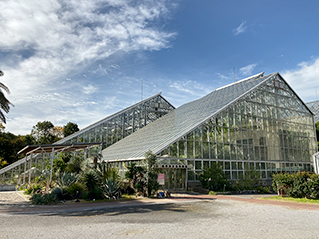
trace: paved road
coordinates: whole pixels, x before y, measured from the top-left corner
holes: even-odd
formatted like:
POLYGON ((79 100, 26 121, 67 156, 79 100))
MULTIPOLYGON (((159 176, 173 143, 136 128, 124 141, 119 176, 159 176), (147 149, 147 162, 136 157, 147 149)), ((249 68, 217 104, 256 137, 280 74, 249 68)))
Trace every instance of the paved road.
POLYGON ((284 204, 266 203, 253 197, 205 196, 190 196, 181 198, 158 200, 149 200, 95 204, 86 205, 29 207, 9 206, 0 206, 0 238, 134 238, 268 238, 319 238, 319 207, 304 208, 296 207, 292 204, 284 204))

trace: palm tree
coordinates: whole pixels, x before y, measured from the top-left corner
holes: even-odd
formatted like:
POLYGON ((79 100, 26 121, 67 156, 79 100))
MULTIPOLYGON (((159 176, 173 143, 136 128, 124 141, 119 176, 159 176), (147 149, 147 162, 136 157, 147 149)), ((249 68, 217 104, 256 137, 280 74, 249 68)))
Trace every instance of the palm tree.
MULTIPOLYGON (((1 110, 2 110, 7 113, 8 113, 10 109, 10 105, 12 105, 12 104, 5 96, 1 89, 3 89, 8 93, 10 93, 9 89, 2 83, 0 82, 0 121, 3 121, 1 122, 6 123, 6 118, 2 111, 1 110)), ((0 76, 3 76, 4 74, 0 69, 0 76)))

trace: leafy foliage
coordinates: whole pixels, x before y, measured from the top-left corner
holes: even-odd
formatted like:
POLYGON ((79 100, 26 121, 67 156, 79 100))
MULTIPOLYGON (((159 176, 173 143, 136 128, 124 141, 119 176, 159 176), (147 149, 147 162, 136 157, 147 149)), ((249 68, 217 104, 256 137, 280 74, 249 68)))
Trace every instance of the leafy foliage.
POLYGON ((103 182, 107 179, 112 179, 113 181, 117 181, 121 178, 120 177, 118 173, 118 169, 110 167, 107 163, 101 163, 97 164, 96 172, 97 172, 102 182, 103 182))
POLYGON ((216 191, 221 191, 224 187, 224 185, 228 186, 228 182, 226 178, 222 169, 222 166, 217 164, 212 164, 210 168, 204 168, 203 173, 198 175, 198 178, 201 183, 202 183, 202 187, 205 188, 216 191))
POLYGON ((76 183, 71 184, 68 189, 68 192, 73 195, 79 194, 80 196, 85 190, 85 186, 82 184, 78 182, 74 182, 76 183))
POLYGON ((243 179, 236 181, 235 189, 239 191, 244 190, 252 190, 256 188, 257 188, 259 182, 260 176, 260 171, 259 171, 254 168, 250 168, 252 169, 245 169, 245 172, 244 179, 243 179))
POLYGON ((144 167, 142 167, 135 164, 137 163, 133 163, 129 166, 127 166, 128 171, 125 174, 126 180, 127 178, 130 182, 131 188, 135 189, 138 193, 139 192, 143 193, 145 188, 146 184, 144 176, 145 171, 144 167))
POLYGON ((52 204, 56 202, 57 196, 56 194, 49 193, 45 194, 37 193, 33 195, 32 194, 31 201, 34 204, 42 204, 47 205, 52 204))
POLYGON ((54 126, 52 122, 48 121, 42 121, 44 122, 39 122, 34 126, 31 132, 31 134, 35 140, 36 142, 36 144, 51 144, 59 139, 58 137, 54 135, 54 126))
POLYGON ((146 164, 147 172, 146 170, 147 180, 147 187, 148 195, 149 197, 155 193, 159 188, 159 184, 157 180, 158 176, 158 166, 156 160, 157 160, 156 155, 155 155, 150 151, 149 151, 145 154, 145 158, 144 160, 146 164))
POLYGON ((280 193, 282 189, 287 195, 291 197, 298 198, 319 199, 319 177, 317 174, 306 172, 299 172, 292 174, 285 173, 279 174, 273 174, 273 189, 280 193))
POLYGON ((17 136, 9 132, 5 133, 6 132, 0 132, 0 157, 2 157, 9 164, 10 164, 20 159, 23 156, 16 154, 24 147, 29 144, 33 144, 33 141, 29 138, 31 137, 30 135, 24 136, 17 136))
MULTIPOLYGON (((8 113, 10 109, 10 105, 12 105, 12 104, 5 96, 2 90, 2 89, 8 93, 10 93, 9 88, 4 85, 4 84, 0 82, 0 121, 3 121, 1 122, 6 123, 6 118, 2 111, 2 110, 6 113, 8 113)), ((3 71, 0 70, 0 76, 2 76, 4 75, 3 71)))
POLYGON ((5 161, 1 156, 0 159, 0 169, 4 167, 8 164, 7 161, 5 161))
POLYGON ((78 131, 79 131, 78 125, 76 123, 68 122, 64 127, 64 137, 66 137, 78 131))

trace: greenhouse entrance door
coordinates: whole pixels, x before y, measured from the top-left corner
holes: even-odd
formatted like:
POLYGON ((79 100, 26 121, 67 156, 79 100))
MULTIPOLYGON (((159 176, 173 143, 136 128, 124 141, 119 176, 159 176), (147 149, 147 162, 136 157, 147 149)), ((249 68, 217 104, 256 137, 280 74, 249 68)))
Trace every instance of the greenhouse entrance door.
POLYGON ((161 169, 160 172, 161 173, 165 175, 165 185, 162 185, 160 188, 164 190, 171 191, 179 191, 186 190, 187 186, 186 183, 186 169, 178 169, 175 168, 171 169, 161 169))

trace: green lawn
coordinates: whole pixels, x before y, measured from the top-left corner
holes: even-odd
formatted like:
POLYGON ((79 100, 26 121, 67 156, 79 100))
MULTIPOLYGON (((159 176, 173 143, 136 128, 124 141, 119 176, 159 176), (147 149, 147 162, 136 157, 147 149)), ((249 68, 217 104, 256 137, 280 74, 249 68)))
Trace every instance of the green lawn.
POLYGON ((267 200, 284 201, 293 202, 302 203, 319 204, 319 199, 313 199, 299 198, 285 197, 277 196, 274 196, 270 197, 266 197, 261 199, 267 200))

